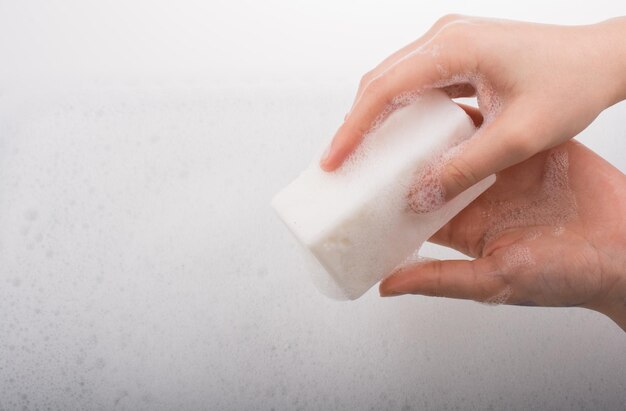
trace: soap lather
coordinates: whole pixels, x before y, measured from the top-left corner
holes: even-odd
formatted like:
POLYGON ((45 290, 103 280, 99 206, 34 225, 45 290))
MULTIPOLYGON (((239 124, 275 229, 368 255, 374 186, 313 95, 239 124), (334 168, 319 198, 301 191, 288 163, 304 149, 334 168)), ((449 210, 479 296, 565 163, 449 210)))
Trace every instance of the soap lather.
POLYGON ((475 131, 475 127, 464 111, 440 91, 434 90, 422 95, 412 103, 395 111, 374 131, 369 134, 344 165, 337 171, 329 173, 320 170, 317 159, 293 181, 276 195, 271 203, 279 216, 307 251, 314 271, 314 281, 323 293, 337 299, 356 299, 416 252, 424 242, 490 186, 496 180, 493 175, 479 182, 435 211, 423 214, 415 213, 407 204, 407 197, 416 175, 449 148, 469 138, 475 131))

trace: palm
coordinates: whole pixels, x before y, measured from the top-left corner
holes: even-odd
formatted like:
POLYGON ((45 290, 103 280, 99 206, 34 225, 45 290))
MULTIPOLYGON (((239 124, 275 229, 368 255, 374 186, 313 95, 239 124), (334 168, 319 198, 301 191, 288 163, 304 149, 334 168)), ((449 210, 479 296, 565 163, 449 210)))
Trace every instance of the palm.
POLYGON ((432 237, 431 241, 454 248, 477 259, 473 261, 444 261, 401 270, 393 281, 384 281, 381 290, 390 282, 412 283, 413 289, 416 293, 526 305, 559 306, 586 306, 592 309, 613 292, 619 280, 614 274, 617 270, 608 269, 611 264, 624 264, 624 256, 618 250, 626 248, 624 211, 626 207, 626 176, 578 142, 568 142, 548 152, 541 153, 500 173, 495 184, 432 237))

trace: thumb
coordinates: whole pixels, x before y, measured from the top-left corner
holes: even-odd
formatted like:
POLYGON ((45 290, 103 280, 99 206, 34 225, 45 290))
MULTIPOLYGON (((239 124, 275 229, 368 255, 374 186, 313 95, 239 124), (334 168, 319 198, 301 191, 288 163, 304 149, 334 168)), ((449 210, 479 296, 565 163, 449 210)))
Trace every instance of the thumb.
POLYGON ((419 263, 402 267, 386 278, 380 283, 379 290, 381 296, 394 296, 406 294, 413 294, 485 301, 507 289, 508 285, 503 276, 499 274, 497 262, 494 255, 472 260, 449 260, 441 261, 437 260, 425 263, 419 263))
POLYGON ((470 140, 465 143, 459 153, 452 157, 445 165, 441 173, 441 183, 445 201, 449 201, 459 194, 490 175, 528 159, 543 148, 543 140, 538 134, 531 131, 530 123, 521 118, 518 111, 513 107, 508 107, 491 122, 483 125, 470 140))

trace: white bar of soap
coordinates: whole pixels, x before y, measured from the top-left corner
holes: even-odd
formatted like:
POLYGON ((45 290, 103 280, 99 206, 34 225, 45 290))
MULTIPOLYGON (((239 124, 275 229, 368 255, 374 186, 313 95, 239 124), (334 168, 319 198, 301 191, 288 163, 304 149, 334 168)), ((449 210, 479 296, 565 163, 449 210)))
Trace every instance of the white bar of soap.
POLYGON ((422 96, 412 104, 396 111, 375 131, 369 134, 349 160, 337 171, 328 173, 321 170, 317 159, 292 182, 274 197, 272 204, 279 216, 295 236, 317 261, 313 280, 325 294, 338 299, 356 299, 417 251, 424 242, 492 184, 495 180, 495 175, 484 179, 436 211, 419 215, 412 211, 407 203, 407 194, 417 173, 431 161, 452 145, 470 137, 476 130, 466 113, 440 91, 432 91, 422 96))

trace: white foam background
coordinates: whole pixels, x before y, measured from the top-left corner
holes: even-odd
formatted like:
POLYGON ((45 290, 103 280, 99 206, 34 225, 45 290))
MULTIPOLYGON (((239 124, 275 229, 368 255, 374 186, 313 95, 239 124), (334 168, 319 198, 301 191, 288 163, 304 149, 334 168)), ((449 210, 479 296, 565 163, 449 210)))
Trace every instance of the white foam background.
MULTIPOLYGON (((492 2, 420 4, 367 2, 357 7, 332 3, 298 4, 291 2, 236 3, 208 2, 24 2, 0 2, 0 329, 0 409, 306 409, 621 409, 626 401, 626 336, 604 316, 585 310, 487 306, 472 302, 414 297, 379 299, 375 289, 355 302, 339 303, 322 296, 309 282, 295 242, 269 207, 270 198, 310 161, 310 156, 334 131, 348 109, 360 75, 393 50, 422 33, 437 16, 449 11, 567 23, 583 22, 626 13, 620 2, 542 2, 508 5, 492 2)), ((622 104, 605 112, 579 139, 626 172, 626 106, 622 104)), ((451 251, 429 245, 429 255, 440 258, 459 256, 451 251)))

